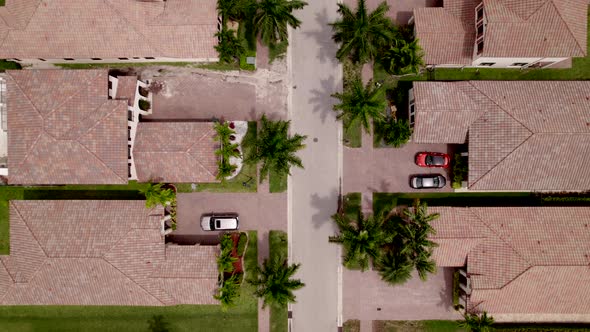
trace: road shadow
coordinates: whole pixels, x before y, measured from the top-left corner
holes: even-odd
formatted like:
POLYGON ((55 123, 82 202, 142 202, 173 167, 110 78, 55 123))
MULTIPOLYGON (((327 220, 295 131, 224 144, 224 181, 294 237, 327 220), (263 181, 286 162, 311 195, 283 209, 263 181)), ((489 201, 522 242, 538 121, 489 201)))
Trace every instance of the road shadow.
POLYGON ((320 61, 320 63, 324 64, 328 62, 335 64, 337 60, 335 56, 337 49, 337 45, 333 42, 332 37, 333 32, 332 27, 328 24, 332 23, 328 17, 327 11, 324 7, 324 10, 320 13, 316 14, 316 21, 319 25, 321 29, 314 31, 310 31, 303 33, 308 37, 315 39, 318 44, 318 50, 317 57, 320 61))
POLYGON ((320 197, 318 194, 313 194, 311 197, 311 206, 315 212, 312 217, 312 221, 316 229, 327 223, 331 223, 331 216, 337 212, 338 204, 338 192, 335 188, 331 193, 324 197, 320 197))
POLYGON ((436 306, 447 308, 452 307, 452 295, 453 273, 453 269, 449 268, 439 268, 443 270, 438 273, 442 272, 444 277, 444 287, 440 290, 439 295, 440 299, 436 306))
POLYGON ((329 115, 335 117, 335 113, 333 110, 333 105, 337 100, 331 95, 338 91, 338 85, 333 76, 330 77, 330 78, 320 81, 321 86, 321 90, 315 89, 311 91, 313 96, 309 99, 309 103, 313 106, 313 112, 320 113, 322 123, 324 123, 329 115))

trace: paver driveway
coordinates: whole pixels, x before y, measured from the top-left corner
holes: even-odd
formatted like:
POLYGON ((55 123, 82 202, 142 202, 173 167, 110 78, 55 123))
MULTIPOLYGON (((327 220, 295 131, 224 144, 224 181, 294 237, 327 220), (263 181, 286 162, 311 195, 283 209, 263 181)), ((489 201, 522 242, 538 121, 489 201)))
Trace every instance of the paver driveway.
POLYGON ((382 281, 376 270, 363 272, 347 270, 345 269, 343 277, 343 311, 344 321, 351 319, 370 320, 447 320, 460 319, 461 317, 452 307, 452 269, 439 268, 437 274, 429 275, 428 280, 424 282, 420 280, 415 272, 411 280, 402 285, 392 286, 382 281))
POLYGON ((425 168, 415 165, 415 156, 418 152, 427 151, 450 153, 449 145, 443 144, 417 144, 409 143, 401 148, 372 148, 372 137, 363 133, 362 148, 345 148, 344 152, 343 181, 343 193, 356 192, 367 193, 380 192, 451 191, 450 181, 447 170, 439 168, 425 168), (411 175, 432 173, 443 174, 447 179, 447 185, 441 189, 429 189, 417 190, 410 187, 409 180, 411 175))
POLYGON ((240 230, 258 230, 259 257, 266 257, 268 250, 268 230, 280 230, 287 231, 287 193, 274 194, 266 193, 215 193, 199 192, 197 193, 178 193, 177 198, 177 230, 173 232, 175 240, 197 241, 206 243, 217 239, 217 232, 203 231, 200 226, 200 220, 201 214, 230 212, 239 214, 240 230))

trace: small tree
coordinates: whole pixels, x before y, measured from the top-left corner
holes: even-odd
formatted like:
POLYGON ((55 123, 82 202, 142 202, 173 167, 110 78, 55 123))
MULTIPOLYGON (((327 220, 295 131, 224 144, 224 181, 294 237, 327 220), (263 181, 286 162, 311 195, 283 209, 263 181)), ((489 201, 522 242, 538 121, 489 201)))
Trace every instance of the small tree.
POLYGON ((224 27, 221 31, 219 31, 214 35, 218 38, 219 42, 214 48, 218 52, 219 56, 219 63, 233 63, 243 55, 247 51, 243 45, 236 35, 234 30, 228 29, 224 27))
POLYGON ((218 293, 213 297, 220 301, 223 310, 226 311, 227 309, 236 305, 236 302, 240 295, 240 286, 238 278, 238 275, 234 275, 226 280, 224 280, 222 286, 218 289, 218 293))
POLYGON ((169 332, 169 326, 168 322, 166 322, 163 315, 155 315, 150 319, 148 321, 148 329, 152 332, 169 332))
POLYGON ((263 307, 270 305, 275 305, 284 306, 290 303, 296 302, 296 297, 292 292, 305 286, 305 284, 298 279, 291 279, 299 268, 301 264, 296 264, 288 265, 286 258, 279 255, 275 255, 269 259, 265 259, 261 268, 257 266, 256 273, 256 277, 247 281, 256 287, 255 295, 263 299, 263 307))
POLYGON ((408 142, 412 134, 412 130, 409 124, 408 120, 403 119, 397 120, 393 118, 392 118, 376 123, 375 128, 375 135, 378 140, 383 140, 385 144, 393 146, 397 148, 402 146, 408 142))
POLYGON ((493 317, 487 315, 487 312, 484 312, 480 314, 474 313, 464 313, 464 321, 458 325, 462 328, 467 332, 489 332, 493 330, 492 324, 494 323, 493 317))
POLYGON ((376 58, 379 49, 388 44, 394 39, 394 30, 392 21, 386 17, 389 7, 385 1, 380 4, 374 11, 370 12, 367 9, 365 0, 358 0, 355 13, 346 4, 338 3, 338 12, 342 18, 331 24, 334 32, 333 40, 341 45, 335 56, 342 62, 346 57, 350 59, 355 63, 366 63, 376 58))
POLYGON ((414 39, 409 41, 400 36, 399 36, 389 45, 380 52, 379 61, 387 73, 394 75, 417 74, 424 65, 423 58, 424 54, 418 43, 418 39, 414 39))
POLYGON ((370 133, 371 129, 371 121, 376 122, 381 122, 384 118, 384 113, 387 103, 385 96, 384 91, 370 82, 365 87, 361 79, 357 77, 350 82, 350 87, 341 93, 336 93, 332 95, 335 98, 339 99, 340 103, 333 106, 333 108, 337 113, 337 119, 343 119, 346 129, 354 123, 359 120, 366 132, 370 133))
POLYGON ((146 208, 152 208, 158 205, 164 205, 162 206, 170 205, 175 199, 175 194, 173 190, 169 188, 167 189, 163 189, 163 184, 161 183, 153 184, 155 183, 149 183, 145 189, 139 189, 140 193, 146 197, 146 208))
POLYGON ((389 251, 377 261, 377 268, 382 279, 387 282, 394 285, 404 283, 411 279, 414 266, 408 259, 407 256, 401 254, 393 251, 389 251))
POLYGON ((382 250, 382 246, 393 240, 394 234, 388 232, 384 226, 385 219, 380 215, 376 217, 373 216, 365 217, 360 212, 357 219, 353 221, 344 214, 339 213, 332 216, 332 218, 336 223, 340 231, 338 235, 330 238, 331 242, 341 243, 344 248, 344 254, 343 265, 348 268, 354 268, 358 266, 364 271, 368 269, 370 260, 379 260, 382 250))
POLYGON ((264 114, 261 119, 261 127, 258 132, 257 138, 248 143, 253 145, 250 155, 246 157, 245 162, 250 163, 255 163, 262 162, 262 166, 260 170, 260 182, 267 178, 271 170, 277 173, 277 175, 290 175, 290 168, 293 166, 303 168, 302 160, 295 153, 305 147, 303 143, 307 136, 296 134, 290 137, 289 132, 290 121, 269 121, 264 114))
POLYGON ((253 21, 256 34, 260 36, 262 42, 268 46, 274 45, 288 41, 288 25, 294 29, 298 28, 302 22, 291 13, 295 10, 301 9, 308 4, 300 0, 260 0, 253 21))

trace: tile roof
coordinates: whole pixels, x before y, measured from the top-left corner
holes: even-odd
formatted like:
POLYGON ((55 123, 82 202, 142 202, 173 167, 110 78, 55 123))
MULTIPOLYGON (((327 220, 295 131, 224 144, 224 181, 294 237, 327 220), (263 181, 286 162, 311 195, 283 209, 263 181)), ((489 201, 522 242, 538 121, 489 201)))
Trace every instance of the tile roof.
POLYGON ((426 64, 450 64, 471 65, 474 51, 475 31, 474 23, 475 7, 479 4, 480 0, 451 0, 445 2, 445 8, 440 7, 418 8, 414 8, 414 17, 416 36, 425 53, 424 60, 426 64))
POLYGON ((590 163, 590 81, 470 81, 466 82, 414 82, 416 118, 413 138, 416 143, 467 143, 469 150, 469 188, 475 190, 590 190, 590 169, 577 166, 590 163))
POLYGON ((117 76, 118 82, 116 94, 115 99, 123 99, 128 101, 128 106, 133 106, 135 99, 137 91, 137 85, 138 80, 137 76, 117 76))
POLYGON ((155 1, 119 0, 7 0, 5 7, 0 7, 0 58, 35 58, 58 59, 65 58, 84 58, 157 57, 207 59, 214 59, 218 57, 214 47, 217 43, 215 35, 217 28, 216 2, 212 0, 177 0, 155 1))
POLYGON ((212 296, 217 282, 215 255, 217 246, 184 246, 179 250, 174 246, 167 246, 160 234, 159 225, 164 212, 162 208, 147 210, 144 201, 10 201, 10 255, 0 257, 0 305, 145 305, 212 304, 216 303, 212 296))
POLYGON ((8 167, 11 171, 8 178, 9 184, 127 184, 127 106, 125 101, 109 100, 107 94, 108 75, 106 71, 84 70, 26 70, 26 71, 7 71, 8 147, 8 167))
POLYGON ((486 311, 496 317, 504 315, 519 320, 541 319, 542 314, 556 321, 580 319, 576 315, 582 315, 585 321, 590 321, 590 305, 588 301, 590 274, 590 207, 473 207, 469 208, 447 207, 430 207, 430 212, 441 214, 440 218, 431 223, 438 233, 431 238, 442 245, 433 251, 438 266, 461 266, 466 262, 472 288, 469 305, 486 311), (455 251, 448 250, 451 242, 456 242, 454 247, 463 249, 455 251))
MULTIPOLYGON (((482 57, 578 57, 587 55, 587 18, 588 2, 584 0, 484 0, 485 15, 487 22, 482 57)), ((445 2, 444 7, 428 8, 415 8, 414 13, 416 34, 425 52, 425 63, 430 64, 446 64, 469 65, 473 63, 476 31, 475 20, 475 7, 482 1, 478 0, 453 0, 445 2)))
POLYGON ((133 152, 139 182, 153 181, 186 183, 193 182, 218 182, 215 178, 218 169, 217 162, 218 158, 215 153, 219 143, 213 138, 217 135, 211 122, 139 122, 133 152))

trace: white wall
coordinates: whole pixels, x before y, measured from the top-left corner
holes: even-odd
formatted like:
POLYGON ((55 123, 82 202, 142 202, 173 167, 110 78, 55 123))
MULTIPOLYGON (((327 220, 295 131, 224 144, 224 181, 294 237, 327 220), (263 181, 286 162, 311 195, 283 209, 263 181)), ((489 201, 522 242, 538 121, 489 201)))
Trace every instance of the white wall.
POLYGON ((526 67, 538 62, 558 62, 563 61, 569 58, 542 58, 538 57, 516 58, 492 57, 479 57, 473 61, 472 67, 493 68, 522 68, 520 67, 510 66, 514 63, 527 63, 526 67), (492 66, 480 66, 480 63, 491 62, 496 64, 492 66))

